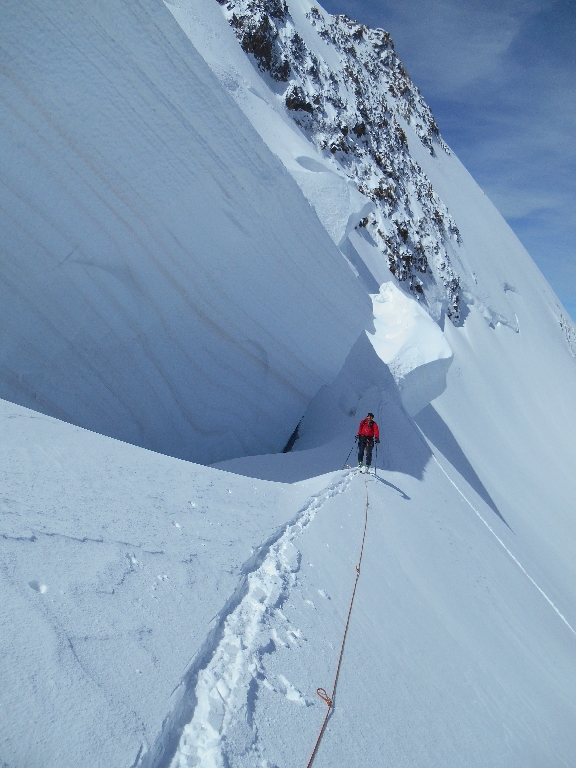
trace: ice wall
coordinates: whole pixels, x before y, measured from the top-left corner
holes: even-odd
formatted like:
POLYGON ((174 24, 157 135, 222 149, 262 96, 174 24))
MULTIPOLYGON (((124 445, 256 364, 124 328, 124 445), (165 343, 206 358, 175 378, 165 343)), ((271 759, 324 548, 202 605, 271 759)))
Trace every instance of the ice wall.
POLYGON ((102 433, 178 457, 210 462, 236 455, 280 450, 318 388, 334 377, 370 315, 369 300, 292 179, 268 149, 184 35, 164 5, 147 0, 123 4, 105 0, 99 3, 29 2, 5 7, 0 37, 4 58, 0 81, 3 150, 0 160, 0 226, 2 233, 0 293, 4 327, 0 343, 0 396, 102 433))

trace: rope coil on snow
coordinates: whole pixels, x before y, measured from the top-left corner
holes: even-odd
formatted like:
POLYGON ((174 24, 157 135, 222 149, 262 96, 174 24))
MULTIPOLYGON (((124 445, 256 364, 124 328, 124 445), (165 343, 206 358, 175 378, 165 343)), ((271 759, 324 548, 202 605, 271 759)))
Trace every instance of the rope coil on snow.
POLYGON ((316 692, 319 697, 327 704, 328 708, 332 708, 332 701, 329 697, 325 689, 323 688, 317 688, 316 692))
POLYGON ((310 768, 313 762, 315 757, 333 707, 340 670, 342 662, 345 644, 358 582, 360 574, 360 567, 362 562, 367 528, 369 500, 368 493, 368 488, 366 478, 364 478, 366 493, 365 512, 364 527, 360 552, 358 563, 355 567, 356 573, 352 594, 342 640, 336 671, 331 693, 330 696, 324 688, 317 688, 316 694, 327 704, 327 710, 306 768, 310 768))

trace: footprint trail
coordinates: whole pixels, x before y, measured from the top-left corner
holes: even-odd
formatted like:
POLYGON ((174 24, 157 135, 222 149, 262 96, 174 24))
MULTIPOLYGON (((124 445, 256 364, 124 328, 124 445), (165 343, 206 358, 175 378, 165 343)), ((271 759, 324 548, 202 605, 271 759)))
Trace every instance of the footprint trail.
POLYGON ((296 574, 300 567, 300 554, 293 542, 307 527, 324 504, 331 498, 348 490, 352 476, 349 472, 311 499, 272 544, 258 566, 246 576, 246 586, 241 599, 220 619, 221 631, 211 654, 203 654, 209 661, 198 671, 194 693, 196 702, 191 721, 183 729, 170 768, 224 768, 230 763, 227 759, 227 736, 234 724, 240 721, 247 723, 246 752, 251 753, 255 764, 264 766, 268 765, 260 750, 257 731, 251 717, 249 699, 260 686, 277 690, 289 700, 303 706, 307 703, 303 696, 287 679, 280 675, 273 684, 266 676, 262 664, 262 655, 279 640, 276 629, 279 624, 296 645, 300 636, 299 630, 292 628, 280 608, 297 579, 296 574))

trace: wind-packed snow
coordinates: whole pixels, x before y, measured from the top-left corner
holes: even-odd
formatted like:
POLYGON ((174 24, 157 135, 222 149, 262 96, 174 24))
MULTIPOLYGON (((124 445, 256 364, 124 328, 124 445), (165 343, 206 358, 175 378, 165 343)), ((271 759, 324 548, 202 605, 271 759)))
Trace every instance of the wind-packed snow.
MULTIPOLYGON (((315 689, 332 691, 369 502, 365 549, 333 708, 313 766, 480 768, 573 767, 576 753, 576 485, 576 367, 563 308, 508 226, 456 158, 426 128, 432 119, 421 101, 410 111, 406 95, 386 96, 406 138, 395 166, 408 174, 397 182, 407 193, 428 183, 428 199, 442 201, 443 236, 415 215, 406 227, 406 248, 438 248, 434 276, 401 278, 375 238, 375 219, 391 233, 405 200, 385 221, 384 209, 358 190, 344 163, 287 113, 284 94, 295 82, 275 80, 242 50, 222 8, 213 0, 181 0, 177 6, 138 0, 130 5, 27 3, 5 9, 2 31, 2 254, 3 326, 0 416, 0 765, 4 768, 111 768, 288 768, 306 766, 327 709, 315 689), (357 472, 354 437, 360 418, 373 411, 382 432, 370 475, 357 472), (459 296, 459 315, 450 320, 444 289, 459 296), (203 462, 191 463, 137 445, 203 462), (295 429, 290 452, 279 452, 295 429)), ((305 0, 288 8, 304 44, 334 70, 343 65, 342 50, 311 21, 305 0)), ((364 36, 342 17, 333 24, 320 8, 325 28, 364 36)))
POLYGON ((193 659, 207 652, 218 615, 240 584, 243 565, 258 556, 258 549, 307 497, 319 486, 317 482, 299 490, 236 476, 169 458, 91 433, 3 401, 1 415, 2 603, 2 662, 0 760, 7 766, 130 765, 157 740, 164 719, 174 709, 186 711, 182 698, 193 659))
POLYGON ((2 271, 0 289, 4 318, 0 355, 0 395, 21 404, 147 448, 206 463, 231 456, 281 450, 313 395, 336 375, 355 339, 370 320, 370 301, 280 162, 272 155, 162 5, 150 0, 121 5, 108 1, 96 3, 16 3, 5 9, 0 35, 5 64, 0 75, 2 136, 1 187, 2 271))
POLYGON ((232 31, 225 22, 217 3, 210 0, 204 3, 172 2, 166 4, 177 21, 242 109, 274 154, 278 156, 302 190, 336 245, 340 244, 363 217, 369 213, 374 206, 346 177, 318 154, 307 139, 286 115, 274 92, 258 73, 237 44, 232 31))
POLYGON ((378 356, 387 364, 400 390, 404 406, 409 414, 415 415, 443 392, 446 387, 445 377, 453 358, 452 351, 443 333, 427 312, 413 299, 401 292, 392 281, 382 285, 378 294, 373 296, 373 306, 375 333, 368 336, 378 356))

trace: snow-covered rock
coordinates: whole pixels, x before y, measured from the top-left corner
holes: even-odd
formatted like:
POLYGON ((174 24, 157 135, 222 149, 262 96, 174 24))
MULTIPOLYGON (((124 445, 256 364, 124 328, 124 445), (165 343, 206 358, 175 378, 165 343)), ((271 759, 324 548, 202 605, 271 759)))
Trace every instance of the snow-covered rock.
MULTIPOLYGON (((460 282, 451 265, 452 252, 459 242, 458 229, 450 213, 409 151, 404 126, 410 125, 430 154, 449 153, 430 111, 398 59, 388 32, 370 29, 343 16, 332 17, 306 0, 287 3, 262 0, 232 0, 222 4, 224 15, 241 45, 234 51, 210 0, 175 0, 168 5, 183 29, 228 89, 269 146, 301 184, 302 174, 293 161, 303 138, 308 146, 305 157, 315 148, 318 155, 314 168, 327 164, 339 175, 350 180, 361 194, 373 203, 370 211, 356 217, 355 225, 365 227, 387 268, 417 296, 426 301, 432 314, 438 318, 443 310, 456 321, 460 316, 460 282), (240 48, 249 56, 239 56, 240 48)), ((318 200, 317 189, 300 184, 315 208, 318 200)), ((337 199, 340 185, 334 185, 331 195, 337 199)))

